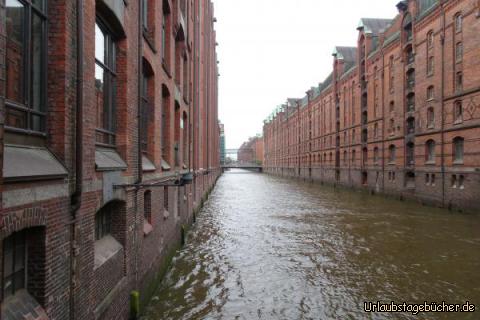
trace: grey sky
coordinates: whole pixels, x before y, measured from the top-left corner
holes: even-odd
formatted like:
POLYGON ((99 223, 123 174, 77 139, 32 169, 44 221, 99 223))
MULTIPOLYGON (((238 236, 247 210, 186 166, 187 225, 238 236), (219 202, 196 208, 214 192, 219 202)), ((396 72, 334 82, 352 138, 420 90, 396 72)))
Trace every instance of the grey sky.
POLYGON ((279 104, 284 103, 287 97, 299 98, 304 96, 306 90, 322 81, 332 70, 332 53, 334 46, 355 46, 358 34, 356 30, 360 18, 393 18, 397 12, 396 5, 399 0, 337 0, 333 1, 321 0, 214 0, 217 20, 216 24, 220 73, 219 86, 219 118, 225 125, 227 148, 237 148, 249 137, 261 132, 264 118, 279 104))

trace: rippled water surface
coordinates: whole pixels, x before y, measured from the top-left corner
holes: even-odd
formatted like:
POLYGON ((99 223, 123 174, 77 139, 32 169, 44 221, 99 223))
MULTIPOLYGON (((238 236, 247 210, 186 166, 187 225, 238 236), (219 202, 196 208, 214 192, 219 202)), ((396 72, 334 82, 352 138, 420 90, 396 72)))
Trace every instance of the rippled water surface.
POLYGON ((146 320, 157 319, 480 319, 480 216, 451 213, 447 211, 350 191, 341 190, 255 173, 237 170, 226 173, 221 177, 188 237, 188 243, 177 255, 170 270, 147 310, 146 320), (420 302, 427 301, 459 303, 470 301, 478 306, 475 314, 425 314, 418 316, 407 314, 367 314, 363 312, 364 301, 420 302))

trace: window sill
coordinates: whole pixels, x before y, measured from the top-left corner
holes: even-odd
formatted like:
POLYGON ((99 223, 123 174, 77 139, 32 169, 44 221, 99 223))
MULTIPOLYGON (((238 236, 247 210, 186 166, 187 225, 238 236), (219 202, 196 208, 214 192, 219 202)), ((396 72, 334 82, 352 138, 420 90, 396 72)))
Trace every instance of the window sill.
POLYGON ((463 119, 458 119, 460 120, 455 120, 453 124, 456 125, 462 124, 463 123, 463 119))
POLYGON ((458 160, 452 162, 454 163, 452 164, 457 165, 463 165, 464 163, 464 161, 458 160))
POLYGON ((44 180, 60 179, 64 178, 69 174, 65 168, 55 156, 46 148, 11 145, 6 144, 4 148, 4 161, 3 176, 5 181, 21 181, 44 180))
POLYGON ((123 247, 112 235, 108 235, 100 239, 95 241, 94 246, 94 270, 98 269, 110 259, 123 249, 123 247))
POLYGON ((427 161, 426 160, 425 165, 434 165, 437 163, 434 161, 427 161))

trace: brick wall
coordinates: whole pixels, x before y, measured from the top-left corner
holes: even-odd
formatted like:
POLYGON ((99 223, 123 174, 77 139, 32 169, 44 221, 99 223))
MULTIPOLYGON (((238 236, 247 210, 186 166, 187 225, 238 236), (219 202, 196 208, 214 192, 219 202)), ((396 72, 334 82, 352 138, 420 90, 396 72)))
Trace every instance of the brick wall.
POLYGON ((291 99, 265 121, 264 128, 266 171, 342 185, 395 195, 401 198, 411 198, 430 204, 469 210, 478 210, 480 202, 471 197, 480 190, 478 182, 480 162, 478 132, 480 116, 479 77, 479 39, 474 35, 480 30, 479 7, 477 0, 438 2, 436 7, 425 13, 410 2, 406 12, 400 11, 396 19, 362 19, 358 33, 358 42, 355 48, 336 47, 332 74, 316 87, 312 88, 303 99, 291 99), (410 64, 407 52, 409 45, 404 32, 404 18, 409 12, 413 17, 413 35, 411 45, 414 61, 410 64), (453 142, 454 137, 464 137, 465 153, 463 163, 453 163, 453 142), (426 144, 431 140, 435 141, 435 161, 427 161, 426 144), (454 105, 459 102, 463 105, 462 121, 454 120, 454 105), (407 88, 407 72, 414 70, 415 86, 410 92, 407 88), (458 71, 463 71, 463 88, 459 92, 455 87, 455 78, 458 71), (454 27, 454 18, 459 12, 463 18, 463 28, 458 33, 454 27), (455 57, 455 47, 458 42, 463 42, 463 56, 460 62, 455 57), (413 162, 409 164, 408 143, 414 143, 413 162), (389 146, 395 146, 396 154, 394 161, 389 160, 389 146), (414 110, 409 111, 409 93, 414 95, 414 110), (434 60, 432 72, 426 67, 430 57, 434 60), (408 127, 410 118, 415 130, 411 134, 408 127), (433 97, 426 96, 429 88, 433 89, 433 97), (433 34, 433 41, 427 42, 429 33, 433 34), (461 178, 463 184, 451 182, 461 178))

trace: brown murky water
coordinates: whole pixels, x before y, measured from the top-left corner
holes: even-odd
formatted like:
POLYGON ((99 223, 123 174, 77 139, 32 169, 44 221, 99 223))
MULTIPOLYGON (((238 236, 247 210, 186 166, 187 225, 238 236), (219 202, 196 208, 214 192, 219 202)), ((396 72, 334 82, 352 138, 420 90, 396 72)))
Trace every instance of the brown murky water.
POLYGON ((170 270, 149 307, 145 319, 480 319, 480 215, 460 214, 360 193, 335 189, 254 173, 235 171, 222 175, 188 238, 188 243, 177 255, 170 270), (477 313, 434 313, 414 315, 408 313, 388 314, 377 313, 367 314, 363 311, 364 301, 411 302, 411 303, 436 302, 463 303, 468 300, 476 305, 477 313))

